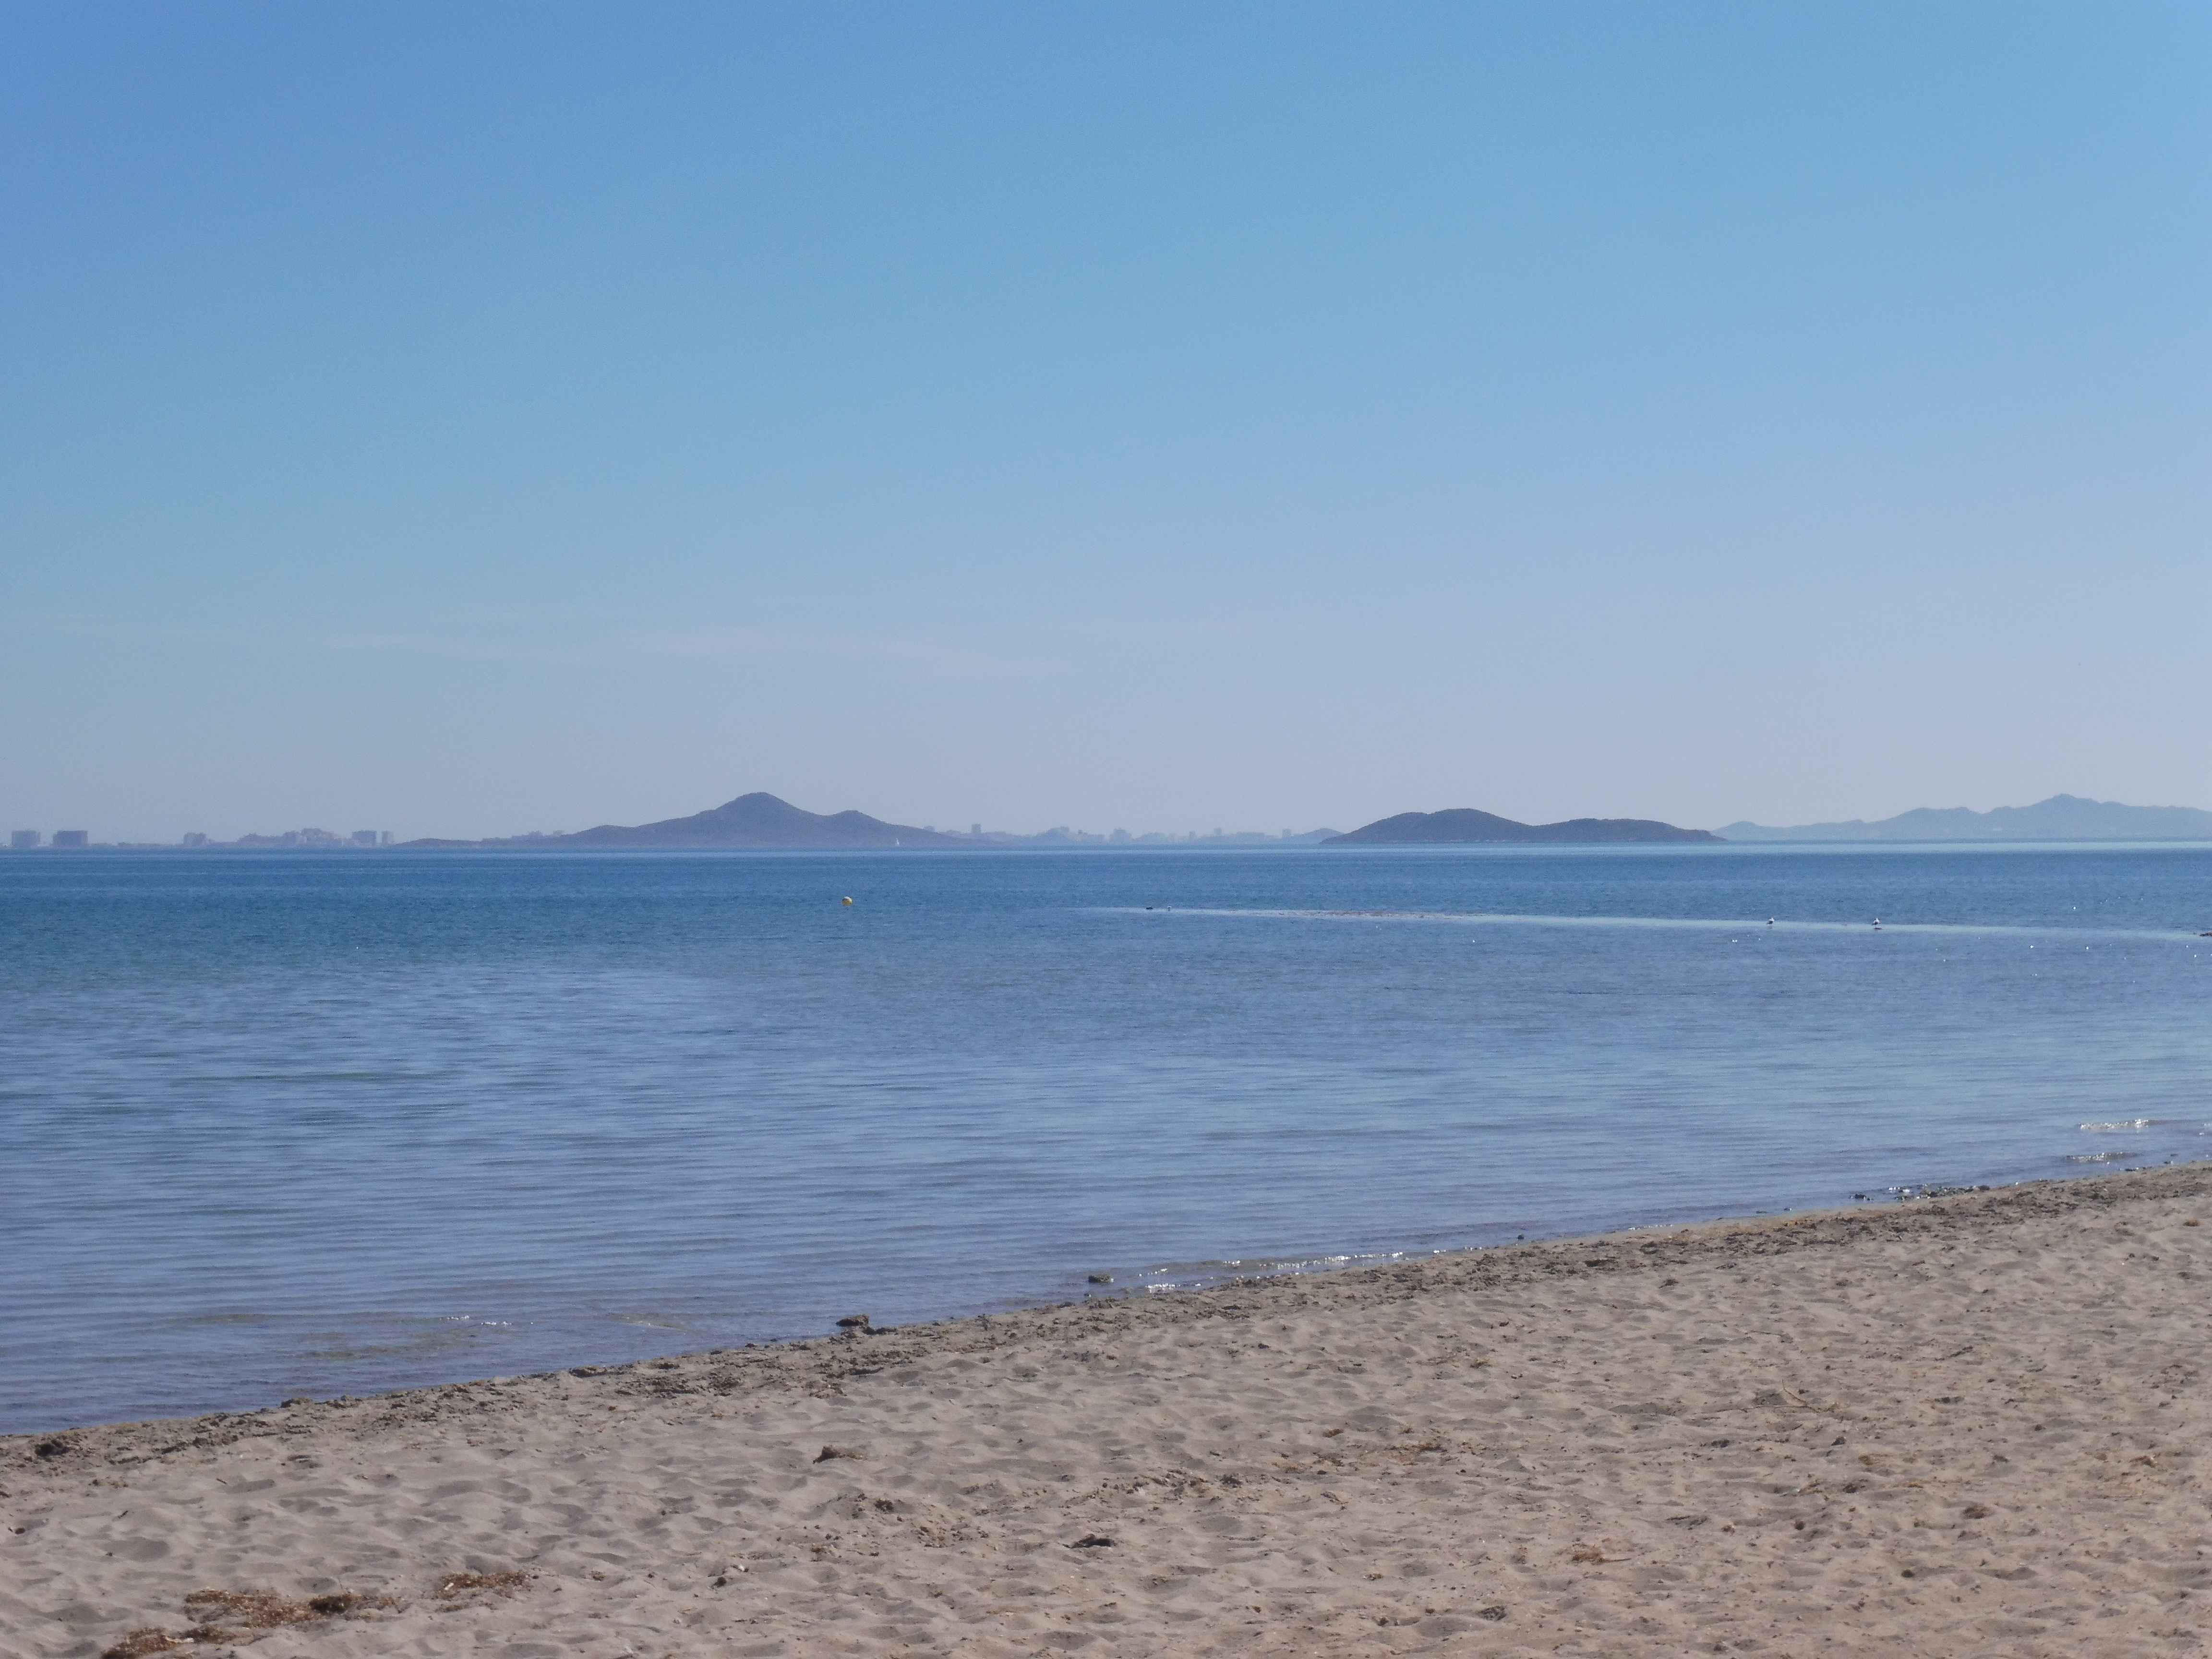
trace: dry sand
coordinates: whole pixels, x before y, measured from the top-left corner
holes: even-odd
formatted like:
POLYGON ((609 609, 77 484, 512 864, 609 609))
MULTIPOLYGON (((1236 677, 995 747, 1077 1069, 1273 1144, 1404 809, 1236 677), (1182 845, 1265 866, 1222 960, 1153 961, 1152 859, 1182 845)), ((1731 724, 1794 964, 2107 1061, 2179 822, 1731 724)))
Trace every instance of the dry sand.
POLYGON ((143 1651, 197 1625, 197 1654, 624 1656, 924 1652, 2157 1655, 2198 1649, 2209 1572, 2205 1295, 2212 1281, 2211 1166, 2194 1166, 1821 1215, 1519 1246, 1395 1266, 343 1402, 0 1441, 0 1649, 13 1656, 143 1651), (193 1592, 269 1592, 261 1606, 193 1592))

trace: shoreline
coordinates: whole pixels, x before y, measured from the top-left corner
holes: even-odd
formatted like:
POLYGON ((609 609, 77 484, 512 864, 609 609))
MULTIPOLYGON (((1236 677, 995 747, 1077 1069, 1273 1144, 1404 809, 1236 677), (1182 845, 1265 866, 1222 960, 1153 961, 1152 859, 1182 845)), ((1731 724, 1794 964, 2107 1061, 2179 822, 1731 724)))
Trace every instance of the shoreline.
MULTIPOLYGON (((1982 1195, 2212 1164, 2212 1159, 2131 1166, 2132 1153, 2068 1155, 2068 1172, 2000 1182, 1932 1182, 1887 1186, 1853 1194, 1851 1202, 1796 1209, 1750 1209, 1711 1214, 1703 1204, 1695 1207, 1699 1218, 1634 1220, 1601 1229, 1487 1243, 1304 1252, 1278 1259, 1261 1256, 1178 1263, 1117 1274, 1109 1288, 1074 1296, 1044 1289, 975 1311, 951 1313, 872 1328, 873 1334, 917 1337, 927 1332, 1036 1313, 1213 1295, 1241 1286, 1277 1280, 1332 1277, 1549 1246, 1565 1248, 1661 1233, 1680 1235, 1711 1229, 1830 1216, 1863 1215, 1962 1196, 1982 1195), (1156 1272, 1176 1277, 1147 1283, 1156 1272)), ((140 1418, 99 1419, 0 1430, 0 1463, 12 1443, 130 1429, 248 1421, 299 1406, 359 1405, 447 1390, 629 1370, 669 1359, 692 1359, 798 1348, 841 1336, 831 1329, 752 1339, 710 1347, 684 1347, 604 1358, 582 1358, 542 1370, 441 1376, 386 1384, 370 1382, 361 1395, 319 1390, 266 1405, 222 1407, 140 1418)), ((825 1310, 825 1323, 839 1316, 825 1310)))
MULTIPOLYGON (((0 1432, 0 1468, 25 1449, 43 1443, 117 1437, 163 1440, 163 1431, 196 1431, 187 1443, 196 1444, 219 1426, 223 1429, 325 1409, 356 1415, 366 1408, 575 1377, 611 1377, 714 1362, 760 1364, 774 1357, 826 1351, 842 1356, 862 1339, 897 1338, 927 1347, 1043 1316, 1085 1315, 1117 1308, 1175 1309, 1194 1320, 1212 1317, 1208 1299, 1279 1285, 1398 1275, 1463 1263, 1471 1273, 1493 1260, 1514 1264, 1562 1252, 1593 1269, 1582 1253, 1592 1249, 1642 1247, 1662 1237, 1669 1243, 1690 1245, 1826 1222, 1844 1223, 1924 1213, 1930 1209, 2091 1184, 2136 1182, 2160 1176, 2201 1172, 2212 1195, 2212 1158, 2149 1169, 2100 1168, 2004 1184, 1951 1185, 1938 1183, 1892 1189, 1844 1206, 1724 1215, 1698 1221, 1647 1223, 1600 1231, 1426 1251, 1377 1253, 1329 1265, 1246 1274, 1224 1273, 1190 1283, 1116 1285, 1111 1294, 1014 1304, 995 1310, 912 1322, 746 1342, 732 1346, 678 1350, 628 1359, 376 1389, 361 1395, 301 1396, 267 1407, 0 1432)), ((169 1441, 163 1449, 181 1449, 184 1443, 169 1441)))
POLYGON ((257 1655, 416 1653, 511 1638, 525 1653, 1103 1650, 1679 1652, 1686 1644, 1778 1651, 2191 1652, 2196 1589, 2212 1587, 2212 1522, 2194 1469, 2212 1417, 2205 1390, 2203 1285, 2212 1278, 2211 1163, 1929 1198, 1528 1243, 756 1346, 231 1413, 0 1437, 0 1630, 21 1631, 21 1653, 93 1658, 142 1631, 256 1645, 257 1655))
MULTIPOLYGON (((1146 1285, 1138 1275, 1079 1297, 1054 1299, 1047 1293, 975 1312, 950 1314, 899 1325, 871 1323, 865 1334, 914 1340, 1033 1315, 1182 1302, 1275 1282, 1340 1278, 1550 1249, 1572 1251, 1585 1246, 1637 1243, 1654 1236, 1687 1239, 1712 1231, 1835 1218, 1884 1215, 1949 1200, 2202 1167, 2212 1172, 2212 1159, 2130 1168, 2087 1154, 2065 1160, 2084 1166, 2069 1173, 2001 1183, 1929 1182, 1869 1189, 1846 1204, 1805 1208, 1730 1212, 1697 1220, 1650 1220, 1604 1229, 1487 1243, 1304 1254, 1254 1273, 1238 1272, 1239 1261, 1210 1261, 1139 1273, 1174 1271, 1179 1278, 1146 1285)), ((307 1394, 270 1405, 189 1412, 179 1415, 109 1419, 0 1431, 0 1466, 15 1443, 122 1431, 240 1423, 320 1406, 353 1407, 459 1390, 635 1371, 672 1361, 700 1361, 798 1350, 846 1340, 852 1333, 835 1328, 810 1334, 766 1337, 726 1346, 677 1349, 545 1369, 370 1387, 364 1394, 307 1394)))

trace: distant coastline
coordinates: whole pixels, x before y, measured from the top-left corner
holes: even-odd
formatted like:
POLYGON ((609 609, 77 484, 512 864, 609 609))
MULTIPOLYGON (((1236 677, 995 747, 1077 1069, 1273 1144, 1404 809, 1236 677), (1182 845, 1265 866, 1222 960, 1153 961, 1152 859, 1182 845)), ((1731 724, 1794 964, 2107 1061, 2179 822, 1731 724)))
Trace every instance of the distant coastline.
POLYGON ((750 850, 955 850, 1213 845, 1219 846, 1303 845, 1321 842, 1335 833, 1326 829, 1273 836, 1259 832, 1179 837, 1161 835, 1089 834, 1062 826, 1030 836, 986 830, 979 823, 965 832, 886 822, 853 810, 826 815, 807 811, 765 792, 752 792, 698 814, 636 826, 603 825, 572 834, 538 835, 473 842, 423 840, 402 844, 415 848, 750 850))
POLYGON ((2212 841, 2212 811, 2179 806, 2139 806, 2099 801, 2062 793, 2026 807, 1998 807, 1982 813, 1965 808, 1917 808, 1881 821, 1856 820, 1776 828, 1743 822, 1724 825, 1718 833, 1730 842, 1891 842, 2134 841, 2212 841))
POLYGON ((1647 819, 1584 817, 1532 825, 1471 808, 1400 813, 1342 833, 1329 829, 1168 833, 1090 832, 1061 825, 1033 833, 896 823, 851 810, 825 815, 807 811, 765 792, 752 792, 699 813, 633 826, 603 824, 574 832, 541 832, 477 839, 428 837, 399 842, 388 831, 357 830, 344 835, 313 828, 221 841, 194 833, 173 842, 97 842, 84 830, 12 831, 4 851, 63 854, 86 851, 349 854, 362 851, 816 850, 1114 850, 1375 846, 1855 843, 1880 842, 1924 844, 2212 842, 2212 811, 2182 806, 2139 806, 2060 794, 2024 807, 1915 809, 1888 818, 1775 826, 1739 820, 1710 832, 1647 819))

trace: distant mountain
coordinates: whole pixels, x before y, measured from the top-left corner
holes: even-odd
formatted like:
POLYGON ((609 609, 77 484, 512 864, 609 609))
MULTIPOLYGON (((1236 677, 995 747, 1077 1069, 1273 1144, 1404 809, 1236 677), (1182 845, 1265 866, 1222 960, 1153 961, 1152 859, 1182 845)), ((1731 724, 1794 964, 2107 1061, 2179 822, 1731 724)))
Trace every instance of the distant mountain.
POLYGON ((1626 843, 1641 842, 1716 843, 1723 838, 1708 831, 1683 829, 1651 820, 1579 818, 1545 825, 1531 825, 1473 809, 1451 809, 1431 813, 1408 812, 1385 818, 1348 833, 1328 837, 1321 845, 1403 845, 1498 843, 1626 843))
POLYGON ((1094 834, 1062 826, 1030 836, 996 830, 959 834, 884 822, 853 810, 825 816, 809 812, 765 792, 755 792, 698 814, 636 826, 602 825, 578 832, 532 834, 476 841, 441 838, 421 838, 399 844, 412 850, 468 849, 555 850, 565 848, 655 849, 890 849, 893 848, 1040 849, 1316 845, 1336 834, 1328 829, 1275 836, 1253 830, 1200 836, 1094 834))
POLYGON ((825 816, 804 811, 771 794, 757 791, 695 815, 632 827, 605 825, 568 834, 519 836, 471 843, 415 842, 417 847, 469 845, 486 848, 690 849, 846 849, 970 847, 973 839, 881 821, 854 810, 825 816))
POLYGON ((1983 813, 1964 808, 1911 810, 1892 817, 1871 822, 1860 820, 1778 828, 1740 822, 1725 826, 1720 833, 1731 842, 1893 842, 2212 840, 2212 811, 2178 806, 2136 806, 2058 794, 2027 807, 1999 807, 1983 813))

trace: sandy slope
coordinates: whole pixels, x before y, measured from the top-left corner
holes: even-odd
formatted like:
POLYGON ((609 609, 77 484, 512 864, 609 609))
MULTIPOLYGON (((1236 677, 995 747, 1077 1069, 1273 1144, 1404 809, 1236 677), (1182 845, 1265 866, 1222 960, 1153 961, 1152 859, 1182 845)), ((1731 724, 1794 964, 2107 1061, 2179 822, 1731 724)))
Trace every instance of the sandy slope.
POLYGON ((0 1651, 96 1656, 137 1626, 184 1631, 192 1590, 361 1591, 390 1601, 261 1633, 252 1655, 1032 1653, 2170 1654, 2200 1647, 2212 1540, 2203 1454, 2212 1424, 2205 1382, 2212 1168, 2198 1166, 1821 1216, 1534 1245, 1147 1301, 1114 1301, 879 1334, 190 1421, 0 1441, 0 1651), (526 1574, 518 1587, 441 1589, 469 1570, 526 1574))

